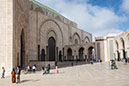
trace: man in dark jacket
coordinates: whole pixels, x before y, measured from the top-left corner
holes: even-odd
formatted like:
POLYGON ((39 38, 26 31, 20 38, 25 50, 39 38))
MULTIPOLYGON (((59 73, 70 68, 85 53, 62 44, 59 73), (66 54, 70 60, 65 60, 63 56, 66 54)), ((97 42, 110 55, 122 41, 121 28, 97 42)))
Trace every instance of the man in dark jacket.
POLYGON ((20 73, 21 71, 19 66, 18 65, 16 72, 16 82, 17 84, 20 83, 20 73))

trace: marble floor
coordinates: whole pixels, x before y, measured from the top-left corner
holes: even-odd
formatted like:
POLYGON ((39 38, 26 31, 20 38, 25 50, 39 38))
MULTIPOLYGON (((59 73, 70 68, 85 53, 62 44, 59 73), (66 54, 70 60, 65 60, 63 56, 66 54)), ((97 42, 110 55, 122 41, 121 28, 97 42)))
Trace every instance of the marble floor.
POLYGON ((109 63, 105 63, 107 62, 101 64, 97 63, 96 63, 92 65, 89 64, 76 66, 71 67, 61 68, 60 67, 59 72, 58 74, 54 73, 57 71, 55 69, 51 70, 51 74, 42 75, 42 73, 43 72, 39 71, 38 72, 24 75, 21 75, 21 83, 19 84, 12 84, 11 81, 11 77, 7 77, 4 79, 0 79, 0 86, 129 86, 129 64, 125 65, 124 66, 122 62, 117 63, 118 69, 110 70, 109 65, 109 63))

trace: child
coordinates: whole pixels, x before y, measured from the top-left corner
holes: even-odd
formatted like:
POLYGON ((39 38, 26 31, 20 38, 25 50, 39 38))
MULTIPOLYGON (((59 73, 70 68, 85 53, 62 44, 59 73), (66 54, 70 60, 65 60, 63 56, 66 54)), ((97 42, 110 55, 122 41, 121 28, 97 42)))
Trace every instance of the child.
POLYGON ((56 66, 56 73, 59 73, 58 66, 56 66))

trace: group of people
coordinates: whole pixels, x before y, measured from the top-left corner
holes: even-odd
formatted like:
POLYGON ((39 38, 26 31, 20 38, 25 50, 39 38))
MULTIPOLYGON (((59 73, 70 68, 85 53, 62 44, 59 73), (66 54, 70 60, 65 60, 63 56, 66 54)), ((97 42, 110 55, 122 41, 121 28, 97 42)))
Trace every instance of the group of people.
POLYGON ((31 68, 31 65, 28 65, 26 69, 27 72, 31 72, 31 70, 34 74, 36 70, 36 65, 34 64, 31 68))
MULTIPOLYGON (((43 71, 42 75, 47 74, 51 73, 50 72, 50 69, 51 67, 49 63, 46 67, 42 66, 41 70, 43 71)), ((56 66, 56 73, 59 73, 58 66, 56 66)))
POLYGON ((12 73, 11 71, 12 77, 12 83, 16 83, 16 84, 20 83, 20 75, 21 71, 20 66, 17 66, 16 71, 13 67, 12 73))
POLYGON ((51 68, 49 63, 46 67, 42 66, 43 76, 45 74, 49 74, 50 72, 50 68, 51 68))
POLYGON ((116 64, 115 60, 110 60, 109 65, 110 65, 110 69, 113 70, 114 69, 118 69, 118 68, 116 64))

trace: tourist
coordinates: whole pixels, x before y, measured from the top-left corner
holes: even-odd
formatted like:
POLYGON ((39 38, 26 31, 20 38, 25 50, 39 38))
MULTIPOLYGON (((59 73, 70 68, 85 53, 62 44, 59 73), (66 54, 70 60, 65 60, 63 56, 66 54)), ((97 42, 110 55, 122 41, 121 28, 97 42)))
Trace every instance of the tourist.
POLYGON ((32 70, 33 73, 35 73, 36 69, 36 65, 33 65, 32 70))
POLYGON ((71 66, 73 66, 73 62, 72 61, 71 66))
POLYGON ((16 73, 16 84, 20 83, 20 73, 21 71, 19 66, 17 66, 16 73))
POLYGON ((116 63, 114 59, 113 61, 113 67, 114 69, 118 69, 116 63))
POLYGON ((47 67, 46 67, 44 72, 43 75, 46 74, 50 73, 50 64, 48 64, 47 67))
POLYGON ((30 70, 30 66, 28 64, 26 71, 29 72, 30 70))
POLYGON ((110 60, 109 64, 110 66, 111 71, 113 68, 112 60, 110 60))
POLYGON ((32 67, 30 66, 32 65, 28 65, 27 68, 27 72, 31 72, 32 67))
POLYGON ((102 60, 100 58, 100 64, 102 64, 102 60))
POLYGON ((2 77, 0 78, 6 78, 4 77, 5 73, 5 69, 6 68, 2 67, 2 77))
POLYGON ((92 64, 92 60, 90 60, 90 64, 92 64))
POLYGON ((14 67, 11 73, 12 75, 12 83, 15 83, 16 81, 15 71, 14 67))
POLYGON ((127 58, 125 58, 125 62, 127 65, 127 58))
POLYGON ((59 73, 58 66, 56 66, 56 73, 59 73))
POLYGON ((125 57, 123 60, 123 64, 125 65, 125 57))
POLYGON ((45 71, 45 70, 44 66, 42 66, 41 71, 43 72, 42 75, 45 71))

